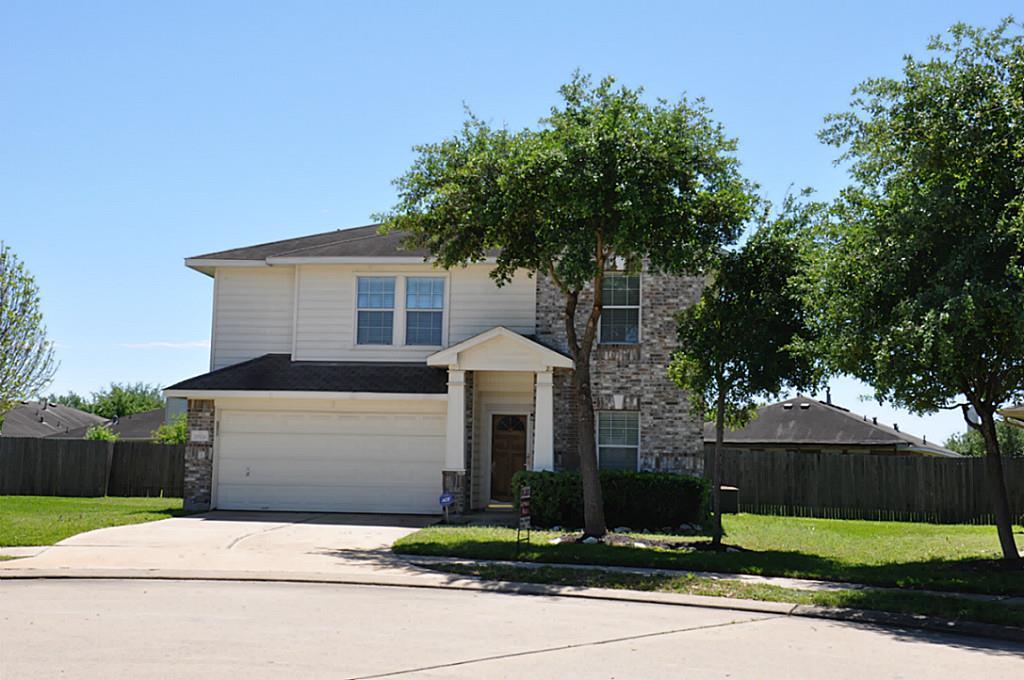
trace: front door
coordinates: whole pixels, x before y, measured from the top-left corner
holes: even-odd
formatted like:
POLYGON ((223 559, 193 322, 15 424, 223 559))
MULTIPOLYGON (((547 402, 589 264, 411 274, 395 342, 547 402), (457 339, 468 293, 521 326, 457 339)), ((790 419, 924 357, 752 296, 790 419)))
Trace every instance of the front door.
POLYGON ((491 440, 491 499, 505 501, 512 501, 512 477, 516 472, 525 469, 527 440, 527 417, 522 415, 493 415, 492 419, 491 440))

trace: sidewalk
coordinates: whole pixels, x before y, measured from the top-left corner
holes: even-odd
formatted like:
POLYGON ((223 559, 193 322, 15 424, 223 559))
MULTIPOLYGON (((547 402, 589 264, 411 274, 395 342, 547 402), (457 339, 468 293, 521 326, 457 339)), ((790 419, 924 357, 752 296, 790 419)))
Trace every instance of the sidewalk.
MULTIPOLYGON (((432 565, 451 564, 472 566, 477 565, 496 565, 529 569, 537 569, 546 567, 590 571, 652 575, 680 576, 689 575, 717 580, 742 582, 748 584, 772 585, 788 589, 820 592, 843 590, 874 590, 904 592, 908 589, 861 584, 783 577, 773 577, 744 574, 612 566, 510 561, 477 560, 462 558, 407 555, 403 557, 414 565, 428 567, 432 565)), ((911 592, 981 601, 1000 602, 1024 607, 1024 596, 997 595, 913 589, 911 592)))

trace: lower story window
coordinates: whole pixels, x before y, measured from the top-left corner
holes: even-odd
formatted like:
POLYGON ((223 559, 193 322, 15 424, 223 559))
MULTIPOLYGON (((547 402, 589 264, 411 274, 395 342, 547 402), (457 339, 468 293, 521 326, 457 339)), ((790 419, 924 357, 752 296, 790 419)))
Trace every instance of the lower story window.
POLYGON ((598 452, 599 468, 604 469, 637 470, 638 466, 639 432, 639 413, 634 411, 599 411, 598 416, 598 452))

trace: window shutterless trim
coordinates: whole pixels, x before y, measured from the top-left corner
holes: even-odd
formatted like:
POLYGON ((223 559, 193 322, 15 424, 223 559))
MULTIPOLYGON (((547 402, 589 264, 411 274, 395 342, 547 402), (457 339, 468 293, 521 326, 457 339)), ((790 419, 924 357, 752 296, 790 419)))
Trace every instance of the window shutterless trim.
POLYGON ((640 467, 640 459, 639 455, 642 442, 641 434, 640 411, 612 410, 601 410, 595 412, 595 440, 597 452, 598 464, 598 469, 601 470, 601 448, 628 448, 635 449, 635 462, 634 471, 639 471, 640 467), (601 417, 605 415, 624 414, 635 414, 636 418, 636 445, 624 444, 601 444, 601 417))
POLYGON ((605 272, 605 277, 633 277, 637 279, 638 288, 637 291, 637 305, 615 305, 605 304, 602 300, 602 311, 605 309, 635 309, 637 312, 637 329, 636 333, 637 339, 634 341, 606 341, 602 339, 603 324, 601 319, 599 319, 598 326, 597 343, 607 345, 636 345, 641 343, 642 339, 642 331, 643 281, 643 273, 632 274, 628 274, 624 272, 612 271, 614 272, 605 272))

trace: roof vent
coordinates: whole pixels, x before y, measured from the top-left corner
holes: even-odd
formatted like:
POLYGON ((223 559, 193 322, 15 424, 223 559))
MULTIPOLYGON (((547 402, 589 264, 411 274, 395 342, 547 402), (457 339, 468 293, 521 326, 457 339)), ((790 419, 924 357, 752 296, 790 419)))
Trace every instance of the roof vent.
POLYGON ((894 423, 893 427, 895 431, 899 432, 899 430, 898 423, 894 423))
POLYGON ((791 410, 793 406, 793 404, 787 402, 782 405, 783 409, 787 410, 791 410))
POLYGON ((808 410, 810 406, 810 404, 806 402, 804 402, 800 404, 800 409, 803 410, 808 410))
POLYGON ((872 423, 875 425, 877 425, 877 417, 872 417, 872 423))

